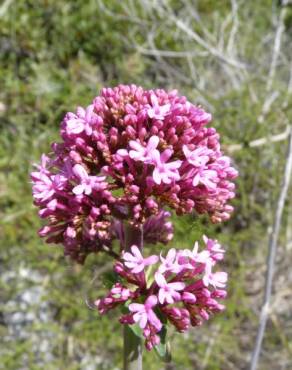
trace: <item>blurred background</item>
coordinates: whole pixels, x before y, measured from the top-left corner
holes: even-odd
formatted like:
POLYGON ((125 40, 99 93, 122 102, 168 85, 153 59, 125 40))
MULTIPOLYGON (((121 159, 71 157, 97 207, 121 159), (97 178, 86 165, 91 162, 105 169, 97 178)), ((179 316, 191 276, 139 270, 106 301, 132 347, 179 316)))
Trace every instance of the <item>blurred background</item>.
MULTIPOLYGON (((36 235, 40 222, 32 202, 29 172, 42 153, 49 151, 50 142, 58 139, 59 124, 66 111, 73 111, 77 105, 88 105, 103 86, 113 86, 119 83, 136 83, 146 88, 163 87, 169 89, 176 88, 191 101, 202 106, 213 114, 213 126, 219 131, 225 153, 232 156, 240 175, 237 181, 237 198, 232 202, 236 209, 232 219, 223 225, 212 226, 206 218, 194 215, 175 220, 175 237, 169 246, 188 247, 204 233, 219 239, 227 248, 226 270, 230 273, 229 294, 226 311, 199 328, 172 337, 173 364, 165 365, 152 353, 144 354, 145 369, 185 369, 214 370, 247 369, 254 343, 262 301, 269 240, 283 175, 287 145, 287 128, 292 118, 292 2, 267 0, 73 0, 2 0, 0 6, 0 263, 0 368, 7 370, 67 369, 72 370, 121 369, 122 336, 116 313, 101 317, 86 305, 86 297, 96 297, 103 292, 98 275, 112 265, 106 257, 90 256, 82 268, 64 259, 62 247, 46 244, 36 235)), ((260 370, 292 369, 292 202, 290 191, 284 212, 277 252, 273 299, 259 365, 260 370)))

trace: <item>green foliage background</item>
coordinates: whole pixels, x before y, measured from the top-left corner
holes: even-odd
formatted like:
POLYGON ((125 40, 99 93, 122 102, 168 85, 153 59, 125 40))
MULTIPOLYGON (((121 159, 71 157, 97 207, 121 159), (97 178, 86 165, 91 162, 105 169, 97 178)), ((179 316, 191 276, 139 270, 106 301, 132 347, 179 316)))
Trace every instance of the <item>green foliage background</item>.
MULTIPOLYGON (((291 96, 287 90, 291 60, 291 8, 286 10, 284 47, 272 90, 278 92, 278 99, 260 123, 256 120, 261 114, 266 95, 266 82, 270 65, 275 29, 275 21, 281 9, 279 4, 271 0, 239 1, 237 38, 238 58, 246 63, 245 76, 236 87, 213 58, 196 58, 193 62, 199 76, 206 81, 203 87, 188 75, 186 59, 178 58, 165 61, 144 53, 135 46, 145 44, 148 33, 155 28, 155 44, 157 48, 179 52, 185 48, 192 49, 191 41, 182 42, 180 33, 166 32, 169 23, 154 6, 146 13, 144 1, 110 1, 20 0, 11 2, 6 0, 0 6, 0 232, 1 236, 0 255, 0 314, 0 367, 6 370, 27 369, 121 369, 122 338, 116 312, 102 318, 85 304, 85 296, 95 298, 103 289, 98 278, 92 283, 92 278, 110 261, 92 255, 82 268, 64 260, 61 247, 44 245, 35 232, 41 226, 36 211, 32 205, 29 172, 42 153, 49 151, 49 143, 58 139, 59 123, 65 112, 74 110, 76 105, 87 105, 105 84, 110 86, 120 83, 134 83, 149 87, 177 88, 193 102, 202 104, 214 114, 214 125, 221 135, 222 144, 227 153, 231 144, 243 144, 242 150, 230 152, 240 173, 237 183, 238 194, 233 203, 236 209, 233 219, 224 225, 212 226, 205 217, 198 219, 195 215, 175 220, 175 238, 170 244, 188 248, 204 233, 218 238, 228 248, 226 267, 230 274, 229 297, 226 311, 201 328, 196 329, 185 335, 172 335, 174 365, 163 365, 152 352, 144 355, 145 369, 245 369, 253 343, 263 284, 264 264, 267 251, 268 228, 272 222, 284 163, 286 143, 282 142, 250 148, 248 143, 252 140, 282 132, 291 120, 292 108, 291 96), (11 338, 4 315, 28 310, 16 301, 24 290, 39 285, 45 290, 40 303, 30 302, 30 310, 40 313, 44 301, 48 305, 51 319, 45 323, 36 321, 30 324, 28 338, 11 338), (48 360, 42 350, 35 345, 43 332, 49 334, 53 357, 48 360), (38 272, 39 280, 30 275, 23 277, 26 270, 38 272), (94 367, 87 367, 83 359, 89 356, 94 367)), ((280 311, 269 324, 264 346, 262 369, 277 369, 279 357, 286 359, 287 369, 291 369, 291 309, 280 311)), ((197 1, 161 1, 179 15, 187 11, 187 3, 200 15, 201 22, 190 24, 203 37, 201 23, 216 41, 218 24, 222 24, 231 12, 230 1, 201 0, 197 1)), ((279 276, 286 278, 288 268, 285 264, 292 254, 286 247, 289 241, 289 207, 286 207, 279 248, 279 276)))

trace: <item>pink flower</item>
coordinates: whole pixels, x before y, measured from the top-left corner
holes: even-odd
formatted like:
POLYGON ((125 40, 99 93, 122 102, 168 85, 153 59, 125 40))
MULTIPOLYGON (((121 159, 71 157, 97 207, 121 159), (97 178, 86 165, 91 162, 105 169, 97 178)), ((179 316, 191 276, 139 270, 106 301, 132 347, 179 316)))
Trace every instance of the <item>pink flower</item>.
POLYGON ((205 235, 203 235, 203 240, 207 248, 207 249, 211 255, 211 258, 215 260, 216 261, 222 260, 224 256, 225 251, 217 241, 218 240, 214 240, 210 239, 205 235))
POLYGON ((155 168, 153 172, 153 179, 155 183, 159 185, 162 183, 169 184, 173 181, 176 181, 180 179, 180 176, 178 170, 182 163, 182 161, 178 160, 172 162, 166 163, 166 162, 172 155, 174 151, 167 149, 160 155, 159 151, 154 151, 152 155, 153 161, 155 168))
POLYGON ((48 175, 42 172, 38 175, 38 180, 35 180, 33 187, 33 195, 36 200, 37 201, 41 202, 45 202, 51 200, 54 195, 59 191, 63 190, 67 180, 64 176, 57 174, 59 175, 48 175))
POLYGON ((206 165, 210 158, 209 155, 212 154, 212 151, 205 147, 199 147, 196 149, 192 151, 191 152, 185 144, 183 147, 183 151, 186 158, 188 162, 189 163, 196 167, 201 167, 206 165))
POLYGON ((133 140, 129 142, 129 146, 133 149, 129 151, 129 155, 131 159, 143 161, 145 163, 151 163, 152 161, 152 155, 153 153, 156 149, 159 143, 159 137, 157 136, 151 136, 148 142, 146 147, 142 146, 139 142, 133 140))
POLYGON ((216 185, 218 181, 217 173, 215 170, 211 170, 205 167, 200 167, 196 172, 192 182, 193 186, 196 186, 201 183, 201 184, 205 185, 207 189, 214 190, 215 190, 217 185, 216 185))
POLYGON ((99 121, 98 117, 97 116, 94 112, 94 105, 92 104, 86 108, 86 110, 81 107, 77 107, 77 114, 71 114, 69 118, 66 123, 66 129, 69 135, 72 134, 78 135, 84 131, 87 135, 91 135, 93 131, 93 127, 92 127, 95 123, 99 121))
POLYGON ((189 256, 191 260, 197 263, 208 264, 208 265, 211 264, 212 261, 210 257, 210 253, 208 250, 204 250, 200 252, 198 252, 199 245, 198 242, 195 242, 194 247, 192 251, 186 250, 187 251, 187 255, 189 256))
POLYGON ((171 248, 168 252, 165 258, 160 254, 161 265, 159 267, 159 272, 162 274, 168 271, 176 274, 180 272, 183 268, 183 266, 178 263, 177 253, 175 249, 173 248, 171 248))
POLYGON ((180 299, 180 295, 179 291, 183 290, 185 288, 185 284, 182 282, 176 282, 168 283, 165 278, 161 273, 157 272, 155 275, 155 280, 158 286, 160 287, 158 295, 159 302, 162 304, 166 302, 167 303, 171 304, 180 299))
POLYGON ((130 269, 132 273, 136 274, 139 273, 144 270, 145 267, 157 263, 158 259, 158 256, 153 255, 148 257, 149 258, 143 258, 141 252, 137 246, 133 245, 131 248, 131 253, 127 252, 123 253, 123 259, 125 262, 125 266, 129 269, 130 269))
POLYGON ((154 119, 152 118, 159 120, 163 120, 170 110, 170 104, 167 104, 160 106, 157 99, 156 95, 152 94, 151 93, 150 99, 152 104, 152 108, 151 106, 147 109, 147 113, 149 117, 149 118, 154 119))
POLYGON ((224 288, 226 285, 226 281, 227 283, 228 276, 226 272, 218 272, 212 273, 210 269, 209 272, 208 270, 203 278, 203 281, 205 285, 206 286, 211 285, 215 288, 224 288))
POLYGON ((149 296, 144 304, 133 303, 129 305, 129 310, 134 313, 133 318, 136 323, 139 323, 139 325, 143 330, 146 326, 148 322, 149 323, 154 326, 157 330, 157 331, 161 331, 162 325, 160 321, 156 315, 153 310, 153 307, 157 305, 157 297, 153 295, 152 295, 150 296, 149 296))
POLYGON ((98 176, 89 176, 85 169, 82 165, 76 164, 73 168, 73 172, 75 176, 79 178, 80 182, 80 184, 75 186, 72 190, 74 194, 79 195, 83 193, 87 195, 91 194, 93 189, 100 187, 102 181, 103 182, 104 181, 106 177, 98 176))

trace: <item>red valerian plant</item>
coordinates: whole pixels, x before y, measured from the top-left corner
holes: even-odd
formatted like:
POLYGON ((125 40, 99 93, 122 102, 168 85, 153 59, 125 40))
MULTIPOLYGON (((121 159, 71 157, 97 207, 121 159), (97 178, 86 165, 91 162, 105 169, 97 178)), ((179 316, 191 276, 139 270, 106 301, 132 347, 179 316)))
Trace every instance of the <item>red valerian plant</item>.
POLYGON ((191 325, 198 325, 212 313, 223 309, 216 299, 225 297, 225 286, 227 275, 211 270, 216 262, 223 257, 223 251, 217 242, 205 238, 206 249, 199 253, 196 245, 193 251, 171 249, 166 256, 142 257, 142 243, 169 243, 173 235, 173 227, 169 219, 171 210, 180 215, 193 213, 208 214, 214 224, 228 219, 234 208, 228 203, 234 196, 234 180, 238 173, 231 165, 230 158, 223 155, 220 147, 219 136, 215 129, 207 126, 211 119, 211 115, 188 101, 175 90, 168 92, 162 89, 148 90, 132 85, 120 85, 113 88, 103 88, 100 93, 87 108, 78 107, 75 113, 66 113, 61 125, 61 142, 52 144, 52 152, 48 155, 43 155, 40 163, 32 174, 34 204, 39 207, 39 215, 48 222, 39 232, 41 237, 45 237, 47 242, 63 244, 65 255, 82 264, 89 253, 106 252, 117 260, 114 267, 116 280, 107 296, 97 301, 97 308, 102 314, 119 305, 123 305, 127 312, 121 318, 121 322, 131 325, 137 323, 142 330, 147 350, 157 345, 167 322, 171 323, 180 331, 184 331, 191 325), (139 244, 133 236, 139 230, 143 240, 139 244), (120 251, 114 251, 114 239, 120 240, 120 251))

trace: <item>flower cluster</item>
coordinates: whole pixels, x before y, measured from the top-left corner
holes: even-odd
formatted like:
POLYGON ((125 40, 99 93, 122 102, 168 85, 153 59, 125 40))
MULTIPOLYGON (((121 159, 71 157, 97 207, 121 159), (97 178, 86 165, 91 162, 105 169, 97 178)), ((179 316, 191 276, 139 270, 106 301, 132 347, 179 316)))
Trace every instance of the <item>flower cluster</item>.
MULTIPOLYGON (((82 263, 88 253, 111 249, 111 242, 115 234, 113 230, 113 220, 131 220, 135 225, 143 224, 152 217, 157 215, 164 207, 168 207, 180 215, 194 211, 209 214, 213 223, 228 219, 233 209, 227 202, 234 197, 234 185, 232 181, 237 175, 237 171, 230 165, 230 159, 222 154, 219 141, 219 136, 215 129, 206 127, 212 116, 199 107, 193 105, 175 91, 167 92, 161 89, 153 90, 145 90, 134 85, 121 85, 114 88, 104 88, 87 108, 78 107, 76 113, 67 113, 61 124, 61 132, 62 142, 52 144, 52 154, 48 156, 44 155, 37 170, 32 173, 34 203, 40 208, 40 216, 47 219, 48 223, 40 232, 41 236, 46 237, 48 242, 61 243, 65 246, 65 254, 82 263)), ((165 234, 164 243, 170 238, 165 234)))
POLYGON ((146 347, 149 351, 160 342, 160 334, 164 325, 169 322, 180 332, 185 332, 191 326, 201 325, 203 321, 209 319, 210 314, 222 311, 225 307, 216 300, 225 298, 226 294, 225 288, 227 280, 227 273, 214 271, 214 267, 218 261, 223 259, 224 251, 218 242, 204 236, 205 249, 200 252, 196 241, 192 251, 187 249, 183 250, 170 249, 165 257, 153 255, 144 259, 137 246, 131 246, 131 252, 124 252, 121 260, 116 263, 114 269, 117 275, 117 280, 106 297, 97 300, 95 304, 101 315, 109 310, 121 305, 128 308, 128 313, 123 314, 120 319, 121 323, 130 325, 137 324, 142 329, 146 347))

